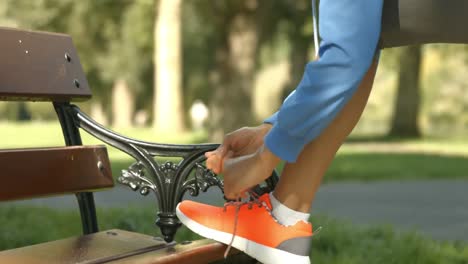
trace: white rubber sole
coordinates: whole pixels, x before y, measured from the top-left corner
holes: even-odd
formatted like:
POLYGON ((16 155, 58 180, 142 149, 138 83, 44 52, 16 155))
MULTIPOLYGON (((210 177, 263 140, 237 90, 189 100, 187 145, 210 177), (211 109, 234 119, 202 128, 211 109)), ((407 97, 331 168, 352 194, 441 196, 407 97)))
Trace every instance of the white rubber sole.
MULTIPOLYGON (((286 263, 303 264, 310 264, 310 258, 307 256, 302 256, 294 254, 274 248, 262 245, 247 239, 236 236, 235 237, 231 246, 244 252, 250 256, 265 264, 282 264, 286 263)), ((198 223, 190 219, 179 210, 179 206, 176 207, 176 214, 181 222, 194 232, 204 237, 215 240, 224 244, 229 244, 232 238, 232 234, 209 228, 198 223)))

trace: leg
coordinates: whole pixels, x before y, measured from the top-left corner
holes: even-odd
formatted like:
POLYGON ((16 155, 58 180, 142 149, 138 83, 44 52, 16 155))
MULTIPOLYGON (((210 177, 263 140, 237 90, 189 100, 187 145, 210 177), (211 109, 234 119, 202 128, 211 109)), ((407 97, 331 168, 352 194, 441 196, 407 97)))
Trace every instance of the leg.
MULTIPOLYGON (((229 245, 225 254, 225 257, 231 246, 245 252, 249 255, 264 263, 289 263, 310 264, 309 257, 313 232, 311 223, 298 220, 291 224, 283 222, 275 216, 275 206, 269 194, 264 194, 256 200, 248 202, 227 203, 224 207, 216 207, 190 201, 181 202, 177 207, 177 216, 189 229, 203 236, 229 245)), ((287 165, 274 194, 278 200, 297 216, 297 211, 308 212, 314 195, 327 168, 339 147, 357 122, 364 108, 371 89, 378 62, 374 62, 351 98, 321 135, 306 146, 299 155, 296 163, 291 163, 287 165)), ((304 220, 301 215, 300 220, 304 220)), ((281 210, 277 213, 281 214, 281 210)))
POLYGON ((373 83, 377 67, 377 62, 374 62, 363 79, 358 89, 348 103, 324 131, 321 135, 307 145, 300 154, 296 163, 287 163, 285 167, 279 182, 274 192, 274 196, 283 204, 293 210, 304 212, 309 212, 313 200, 316 192, 326 171, 340 146, 355 126, 359 119, 367 102, 373 83))

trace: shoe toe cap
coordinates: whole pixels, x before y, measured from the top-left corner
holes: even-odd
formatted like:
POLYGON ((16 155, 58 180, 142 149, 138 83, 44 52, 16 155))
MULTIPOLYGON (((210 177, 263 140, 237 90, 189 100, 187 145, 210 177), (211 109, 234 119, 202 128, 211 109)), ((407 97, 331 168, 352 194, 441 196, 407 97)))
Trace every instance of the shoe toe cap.
POLYGON ((213 206, 200 203, 188 200, 186 200, 178 204, 177 209, 177 214, 182 222, 182 218, 188 218, 191 220, 201 223, 211 220, 218 214, 219 209, 213 206), (184 217, 182 217, 181 216, 182 213, 184 217))

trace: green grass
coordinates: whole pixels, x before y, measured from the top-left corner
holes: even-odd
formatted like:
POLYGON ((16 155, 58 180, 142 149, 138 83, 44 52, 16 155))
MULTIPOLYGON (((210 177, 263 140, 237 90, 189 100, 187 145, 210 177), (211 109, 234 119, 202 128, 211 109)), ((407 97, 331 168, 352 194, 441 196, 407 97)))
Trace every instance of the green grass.
MULTIPOLYGON (((342 150, 337 155, 326 173, 323 182, 354 181, 361 181, 366 182, 388 180, 419 180, 442 179, 468 179, 468 160, 465 156, 421 153, 389 153, 375 152, 370 150, 366 151, 356 151, 342 150)), ((280 173, 284 169, 284 164, 280 164, 277 169, 280 173)))
MULTIPOLYGON (((324 226, 322 232, 315 237, 312 244, 312 260, 316 263, 347 264, 370 263, 453 264, 468 263, 468 245, 455 242, 437 242, 414 233, 399 233, 387 226, 382 226, 367 228, 356 228, 344 222, 334 220, 324 217, 313 217, 314 226, 324 226)), ((0 207, 0 250, 18 247, 73 236, 80 233, 79 217, 77 212, 28 207, 5 207, 0 207)), ((152 208, 126 208, 124 209, 107 209, 98 211, 101 230, 116 228, 153 235, 159 235, 154 225, 154 212, 152 208)), ((201 238, 185 228, 181 228, 177 234, 176 241, 193 240, 201 238)))
POLYGON ((336 181, 343 180, 348 181, 354 179, 366 181, 393 180, 435 179, 456 178, 468 178, 468 160, 464 157, 454 157, 430 154, 417 154, 411 153, 391 154, 367 152, 365 153, 350 153, 344 152, 337 156, 330 167, 325 181, 336 181))
MULTIPOLYGON (((468 178, 468 138, 438 139, 434 138, 418 140, 401 140, 393 138, 351 138, 340 150, 328 171, 324 181, 328 182, 339 181, 356 181, 403 180, 426 179, 451 179, 468 178)), ((43 123, 38 122, 28 123, 0 123, 0 148, 63 146, 64 144, 59 125, 51 122, 43 123)), ((196 133, 161 135, 156 134, 149 128, 132 128, 130 129, 116 129, 119 133, 143 140, 162 143, 173 143, 182 144, 206 142, 206 133, 196 133)), ((113 176, 118 178, 121 170, 126 168, 135 161, 127 155, 109 146, 109 153, 112 163, 113 176)), ((83 143, 90 145, 103 143, 82 131, 83 143)), ((282 171, 283 163, 277 168, 282 171)))

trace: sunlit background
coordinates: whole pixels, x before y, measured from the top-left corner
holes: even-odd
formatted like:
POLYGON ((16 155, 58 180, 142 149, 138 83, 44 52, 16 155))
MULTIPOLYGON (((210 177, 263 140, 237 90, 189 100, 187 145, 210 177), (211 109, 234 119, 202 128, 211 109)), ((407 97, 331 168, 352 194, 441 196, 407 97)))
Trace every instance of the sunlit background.
MULTIPOLYGON (((0 26, 24 29, 67 33, 72 36, 93 93, 92 100, 78 104, 91 117, 107 127, 134 138, 163 143, 185 143, 220 142, 224 134, 241 127, 257 125, 279 108, 283 99, 295 88, 302 76, 304 67, 314 54, 311 6, 308 0, 87 0, 1 0, 0 5, 0 26)), ((468 263, 468 110, 468 46, 439 44, 383 50, 374 87, 364 114, 348 141, 339 152, 325 178, 325 183, 314 204, 312 221, 325 227, 312 248, 318 263, 468 263)), ((78 234, 80 226, 73 198, 64 202, 54 199, 0 204, 0 250, 78 234), (39 221, 48 227, 34 231, 33 223, 39 221)), ((50 103, 0 102, 0 148, 64 145, 56 115, 50 103)), ((155 209, 151 200, 117 187, 118 192, 98 194, 97 202, 100 212, 102 229, 113 227, 155 234, 159 231, 153 226, 155 209)), ((114 177, 132 162, 131 158, 110 148, 114 177)), ((210 193, 205 198, 220 203, 220 193, 210 193)), ((184 229, 179 235, 180 240, 196 238, 184 229)), ((83 134, 85 144, 100 144, 97 140, 83 134)))

